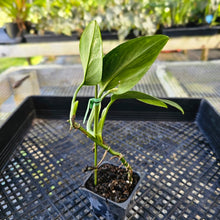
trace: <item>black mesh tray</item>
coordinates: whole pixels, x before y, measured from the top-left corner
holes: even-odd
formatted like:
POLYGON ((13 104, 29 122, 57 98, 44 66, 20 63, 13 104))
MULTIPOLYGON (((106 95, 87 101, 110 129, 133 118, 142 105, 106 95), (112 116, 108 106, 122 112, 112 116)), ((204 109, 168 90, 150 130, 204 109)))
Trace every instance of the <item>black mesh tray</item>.
MULTIPOLYGON (((109 113, 104 132, 105 142, 124 154, 136 170, 144 172, 145 176, 135 200, 136 202, 128 215, 128 219, 220 219, 220 117, 212 107, 205 100, 195 99, 172 99, 180 104, 185 111, 185 116, 173 108, 165 109, 149 106, 135 100, 124 100, 116 102, 109 113)), ((71 97, 47 97, 28 97, 0 129, 0 164, 1 168, 0 183, 0 219, 95 219, 89 207, 89 201, 77 190, 86 174, 82 172, 82 168, 92 164, 92 142, 78 131, 69 131, 68 119, 71 97)), ((87 103, 87 97, 82 97, 77 117, 80 123, 87 103)), ((101 159, 103 151, 101 149, 98 157, 101 159)))

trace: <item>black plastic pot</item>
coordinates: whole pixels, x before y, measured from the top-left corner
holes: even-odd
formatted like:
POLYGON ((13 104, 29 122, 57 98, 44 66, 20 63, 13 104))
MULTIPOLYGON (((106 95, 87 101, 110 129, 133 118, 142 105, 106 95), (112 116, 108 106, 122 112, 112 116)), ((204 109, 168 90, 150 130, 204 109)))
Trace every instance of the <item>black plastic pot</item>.
POLYGON ((9 37, 9 36, 6 31, 5 28, 0 28, 0 44, 13 44, 22 42, 22 40, 23 40, 21 36, 13 38, 9 37))
POLYGON ((11 23, 6 23, 5 25, 6 31, 9 37, 12 38, 18 37, 20 33, 19 28, 17 23, 9 22, 11 23))
MULTIPOLYGON (((127 200, 121 203, 118 203, 103 197, 86 188, 86 183, 89 179, 93 173, 88 176, 80 189, 85 196, 89 199, 92 209, 95 215, 99 218, 99 217, 103 217, 107 220, 124 220, 130 208, 134 202, 134 197, 143 178, 142 174, 135 171, 132 172, 136 173, 139 177, 139 180, 131 194, 127 200)), ((110 164, 107 162, 106 162, 106 163, 110 164)))

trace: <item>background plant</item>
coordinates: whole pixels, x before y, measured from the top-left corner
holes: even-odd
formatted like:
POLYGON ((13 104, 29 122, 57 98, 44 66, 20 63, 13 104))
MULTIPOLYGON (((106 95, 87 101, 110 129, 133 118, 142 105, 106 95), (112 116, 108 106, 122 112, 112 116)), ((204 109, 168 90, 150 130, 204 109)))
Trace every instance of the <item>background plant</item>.
POLYGON ((34 5, 31 9, 31 21, 36 24, 37 29, 41 32, 50 31, 56 33, 62 33, 67 35, 71 35, 73 30, 77 29, 76 28, 73 21, 73 8, 78 6, 79 2, 75 0, 50 0, 46 1, 44 0, 40 0, 45 2, 41 5, 34 5))
POLYGON ((220 23, 220 0, 208 0, 208 2, 205 9, 205 17, 210 15, 212 16, 211 25, 219 25, 220 23))
POLYGON ((213 25, 216 24, 216 21, 220 14, 219 12, 220 8, 220 1, 218 0, 183 0, 179 1, 171 0, 164 1, 150 0, 148 6, 151 10, 152 13, 156 15, 157 24, 164 26, 162 27, 183 26, 207 24, 206 20, 206 16, 208 15, 212 15, 213 17, 211 24, 213 25))
POLYGON ((81 131, 94 142, 94 184, 97 185, 97 169, 99 164, 97 160, 97 147, 99 146, 105 149, 106 151, 101 161, 104 159, 106 153, 108 152, 119 159, 128 171, 128 177, 129 181, 132 181, 132 168, 121 153, 114 150, 104 142, 102 134, 104 123, 109 109, 114 102, 119 99, 126 99, 130 98, 138 100, 148 104, 167 108, 167 104, 175 107, 183 112, 182 108, 177 104, 168 100, 160 99, 141 92, 131 90, 145 74, 152 64, 168 40, 168 36, 160 35, 136 38, 128 41, 115 48, 103 57, 101 33, 98 25, 96 21, 91 21, 84 31, 80 40, 80 55, 84 73, 84 78, 82 82, 75 92, 72 101, 70 115, 70 126, 81 131), (95 91, 94 98, 90 99, 88 105, 84 120, 85 122, 90 108, 91 110, 87 122, 86 129, 75 121, 78 105, 77 95, 79 91, 83 86, 95 86, 95 91), (108 94, 111 98, 109 102, 104 108, 101 108, 102 101, 108 94))
POLYGON ((73 19, 74 24, 82 31, 90 21, 94 19, 97 21, 100 27, 101 31, 116 31, 120 40, 124 40, 131 32, 135 36, 155 34, 160 25, 164 27, 181 26, 207 24, 206 17, 209 13, 213 15, 212 25, 216 24, 219 14, 219 0, 182 0, 178 1, 174 0, 161 1, 153 0, 110 0, 106 1, 94 0, 87 1, 83 0, 79 0, 79 6, 74 8, 73 19))
POLYGON ((163 27, 167 27, 185 25, 190 22, 191 13, 193 8, 194 8, 194 2, 196 1, 188 0, 174 1, 176 0, 159 1, 151 0, 149 4, 152 10, 156 15, 157 17, 157 23, 163 26, 163 27))
POLYGON ((140 1, 136 0, 117 0, 101 1, 97 0, 87 1, 81 0, 80 6, 74 9, 74 21, 78 27, 81 27, 81 29, 84 29, 88 23, 94 19, 97 21, 102 31, 117 31, 118 36, 120 40, 124 40, 128 35, 131 31, 135 36, 144 35, 151 35, 155 33, 156 29, 156 24, 155 15, 149 14, 146 5, 148 1, 144 0, 140 1))
POLYGON ((38 30, 42 32, 49 31, 71 35, 73 31, 78 31, 80 34, 93 18, 98 22, 101 31, 116 31, 120 40, 124 40, 131 32, 134 36, 147 35, 153 35, 161 24, 163 27, 180 26, 187 26, 194 23, 194 25, 207 24, 207 14, 212 17, 210 25, 214 25, 218 24, 220 15, 220 0, 182 0, 178 1, 174 0, 159 1, 155 0, 7 0, 9 1, 0 0, 0 7, 5 11, 13 11, 13 17, 17 16, 17 20, 28 20, 35 24, 38 30), (17 12, 14 11, 16 8, 17 12))
POLYGON ((13 22, 17 23, 20 31, 22 31, 26 29, 26 27, 25 22, 28 21, 30 13, 30 10, 33 5, 40 7, 42 6, 45 1, 46 0, 35 0, 30 3, 30 1, 26 0, 10 0, 4 1, 6 0, 0 0, 0 7, 6 14, 11 20, 11 22, 13 22))

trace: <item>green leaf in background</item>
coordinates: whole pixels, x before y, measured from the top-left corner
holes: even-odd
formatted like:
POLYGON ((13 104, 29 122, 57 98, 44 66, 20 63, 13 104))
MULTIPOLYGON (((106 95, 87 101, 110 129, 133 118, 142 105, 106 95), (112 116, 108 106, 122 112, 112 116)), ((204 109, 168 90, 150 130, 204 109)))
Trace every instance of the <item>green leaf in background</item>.
POLYGON ((117 87, 118 89, 116 93, 120 94, 130 90, 134 86, 139 82, 139 81, 145 74, 151 66, 162 49, 167 42, 169 38, 164 35, 156 35, 154 36, 149 36, 137 38, 128 41, 120 45, 112 50, 104 56, 103 61, 103 71, 101 83, 100 82, 101 93, 111 89, 117 87))
POLYGON ((91 21, 84 31, 81 37, 79 47, 81 60, 84 72, 84 80, 83 84, 86 85, 96 85, 100 82, 102 75, 102 66, 103 59, 102 44, 102 40, 100 30, 98 25, 96 21, 91 21))

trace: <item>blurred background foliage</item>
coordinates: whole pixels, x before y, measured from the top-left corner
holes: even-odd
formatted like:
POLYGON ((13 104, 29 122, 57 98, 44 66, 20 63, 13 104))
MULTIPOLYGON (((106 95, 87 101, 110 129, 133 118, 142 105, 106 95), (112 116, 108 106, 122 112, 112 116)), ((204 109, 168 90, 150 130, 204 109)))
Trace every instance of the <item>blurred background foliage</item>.
POLYGON ((208 25, 219 25, 220 21, 220 0, 166 0, 162 1, 154 0, 6 0, 0 0, 0 17, 1 15, 0 26, 3 26, 5 22, 15 21, 19 10, 19 15, 24 21, 30 21, 39 34, 48 31, 70 35, 71 35, 73 31, 77 31, 80 34, 85 27, 92 19, 96 19, 102 31, 116 31, 119 38, 123 40, 128 34, 132 34, 136 36, 143 35, 152 35, 162 27, 185 26, 208 25))

